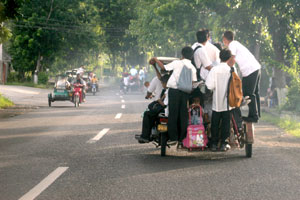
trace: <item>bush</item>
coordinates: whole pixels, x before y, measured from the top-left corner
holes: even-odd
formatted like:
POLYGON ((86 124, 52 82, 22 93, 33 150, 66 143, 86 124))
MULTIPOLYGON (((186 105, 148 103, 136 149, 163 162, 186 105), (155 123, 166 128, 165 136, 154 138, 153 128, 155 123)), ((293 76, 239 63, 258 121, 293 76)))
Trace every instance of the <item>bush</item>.
POLYGON ((48 83, 49 77, 47 73, 45 72, 39 72, 38 77, 38 82, 39 84, 43 84, 46 85, 48 83))
POLYGON ((11 72, 8 74, 7 81, 8 82, 17 82, 18 80, 18 74, 15 72, 11 72))
POLYGON ((296 112, 296 113, 300 113, 300 103, 299 105, 300 99, 300 94, 299 96, 300 90, 300 84, 295 81, 294 80, 288 90, 287 99, 287 101, 283 108, 283 109, 296 112))
POLYGON ((0 108, 5 108, 10 107, 14 105, 13 102, 12 102, 8 99, 0 94, 0 108))

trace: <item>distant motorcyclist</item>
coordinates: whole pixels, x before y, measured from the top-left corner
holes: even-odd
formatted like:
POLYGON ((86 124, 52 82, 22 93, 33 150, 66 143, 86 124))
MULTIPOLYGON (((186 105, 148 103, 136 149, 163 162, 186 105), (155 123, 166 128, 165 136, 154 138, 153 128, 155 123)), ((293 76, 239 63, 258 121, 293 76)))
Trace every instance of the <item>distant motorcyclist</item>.
POLYGON ((83 94, 82 92, 83 98, 83 102, 85 102, 86 90, 86 82, 81 78, 81 74, 79 73, 77 73, 76 78, 73 82, 72 84, 79 84, 83 85, 83 90, 82 88, 83 94))
POLYGON ((98 80, 95 74, 94 74, 91 80, 92 85, 93 84, 97 84, 98 80))

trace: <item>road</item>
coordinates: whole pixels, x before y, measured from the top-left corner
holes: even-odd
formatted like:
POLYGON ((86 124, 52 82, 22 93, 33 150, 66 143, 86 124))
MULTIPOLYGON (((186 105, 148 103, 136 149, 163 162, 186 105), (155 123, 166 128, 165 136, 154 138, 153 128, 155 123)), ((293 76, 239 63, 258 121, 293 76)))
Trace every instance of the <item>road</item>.
MULTIPOLYGON (((236 150, 225 153, 197 152, 190 153, 168 148, 166 157, 160 157, 158 149, 152 144, 138 144, 134 138, 134 134, 139 134, 141 130, 141 114, 148 103, 140 93, 132 93, 121 96, 116 89, 104 89, 96 96, 88 95, 86 103, 76 108, 69 102, 54 102, 51 108, 47 107, 46 91, 41 90, 36 93, 28 94, 24 91, 33 91, 33 89, 13 87, 21 90, 15 99, 21 103, 30 103, 38 108, 17 116, 9 118, 0 119, 0 199, 6 200, 25 199, 55 200, 70 199, 110 199, 114 200, 123 199, 145 199, 173 199, 177 200, 190 199, 280 199, 299 199, 300 193, 300 139, 287 135, 279 129, 263 122, 256 124, 256 135, 252 158, 245 158, 245 150, 236 150), (31 95, 30 99, 22 100, 22 96, 31 95)), ((4 92, 4 85, 0 92, 9 94, 12 88, 4 92)))

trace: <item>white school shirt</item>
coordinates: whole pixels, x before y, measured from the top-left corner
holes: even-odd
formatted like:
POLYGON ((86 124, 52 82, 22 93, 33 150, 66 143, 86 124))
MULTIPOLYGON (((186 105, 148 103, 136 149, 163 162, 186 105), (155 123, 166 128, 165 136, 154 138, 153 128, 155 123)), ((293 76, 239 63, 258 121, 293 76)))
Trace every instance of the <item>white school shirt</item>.
MULTIPOLYGON (((213 97, 212 110, 217 112, 221 112, 226 111, 228 110, 227 103, 228 105, 227 99, 227 95, 228 83, 231 75, 230 70, 231 70, 230 66, 227 65, 227 63, 221 63, 215 67, 213 67, 208 75, 205 83, 208 89, 212 90, 213 92, 213 97)), ((233 108, 229 107, 230 111, 233 108)))
POLYGON ((179 79, 180 74, 184 65, 188 68, 192 70, 192 81, 197 81, 197 79, 196 70, 194 66, 191 62, 191 61, 187 59, 184 59, 180 60, 176 60, 164 66, 167 71, 172 71, 173 69, 173 72, 169 79, 167 83, 167 87, 170 88, 177 89, 177 83, 179 79))
POLYGON ((205 49, 206 47, 207 54, 212 63, 213 66, 215 66, 219 64, 220 63, 220 59, 219 57, 220 51, 216 46, 211 43, 212 42, 207 41, 206 45, 205 43, 205 49))
POLYGON ((150 83, 150 84, 147 90, 148 92, 153 94, 154 96, 154 100, 158 100, 160 97, 161 91, 162 93, 163 87, 161 81, 159 80, 157 76, 155 76, 150 83))
POLYGON ((233 40, 235 41, 230 42, 229 46, 228 47, 232 54, 233 55, 235 56, 236 63, 237 63, 240 69, 242 76, 242 77, 246 77, 250 75, 252 73, 260 69, 261 67, 261 66, 258 62, 254 56, 247 48, 237 41, 233 40))
POLYGON ((194 52, 194 60, 197 68, 200 69, 200 68, 202 64, 201 72, 200 70, 200 75, 203 80, 206 80, 206 78, 209 72, 210 71, 204 68, 212 65, 212 61, 210 60, 206 49, 204 45, 200 43, 196 43, 191 47, 195 47, 193 49, 197 48, 198 46, 202 46, 195 51, 197 52, 194 52))

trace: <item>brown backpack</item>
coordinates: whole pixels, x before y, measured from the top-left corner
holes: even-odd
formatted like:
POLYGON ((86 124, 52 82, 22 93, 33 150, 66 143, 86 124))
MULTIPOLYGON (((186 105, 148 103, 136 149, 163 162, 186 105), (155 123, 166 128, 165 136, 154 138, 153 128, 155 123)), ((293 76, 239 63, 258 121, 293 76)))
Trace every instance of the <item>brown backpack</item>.
POLYGON ((238 75, 234 72, 234 68, 232 66, 231 68, 231 76, 229 80, 228 87, 228 105, 231 107, 240 107, 243 97, 242 87, 242 83, 238 75))

